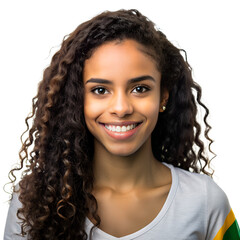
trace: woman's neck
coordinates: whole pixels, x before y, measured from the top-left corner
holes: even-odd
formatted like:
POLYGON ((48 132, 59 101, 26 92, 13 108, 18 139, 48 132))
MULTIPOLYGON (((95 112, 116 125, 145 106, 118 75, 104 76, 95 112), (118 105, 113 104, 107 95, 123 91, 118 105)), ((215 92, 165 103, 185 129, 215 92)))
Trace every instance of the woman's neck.
POLYGON ((128 156, 121 156, 112 154, 103 147, 99 142, 95 142, 94 159, 94 167, 93 165, 95 182, 94 183, 94 188, 109 188, 114 191, 124 193, 130 192, 137 189, 148 188, 154 187, 157 181, 159 182, 156 178, 159 172, 160 163, 154 158, 151 147, 151 138, 139 149, 134 153, 128 156))

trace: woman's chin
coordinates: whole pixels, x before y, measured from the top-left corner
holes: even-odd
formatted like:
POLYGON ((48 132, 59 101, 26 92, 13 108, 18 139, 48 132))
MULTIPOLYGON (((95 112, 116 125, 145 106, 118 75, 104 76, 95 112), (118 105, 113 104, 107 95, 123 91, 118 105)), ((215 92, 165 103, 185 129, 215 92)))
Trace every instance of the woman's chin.
POLYGON ((115 156, 123 157, 127 157, 132 155, 138 151, 138 149, 136 148, 130 148, 129 146, 127 147, 121 147, 117 146, 119 147, 113 148, 111 147, 106 149, 109 153, 115 156))

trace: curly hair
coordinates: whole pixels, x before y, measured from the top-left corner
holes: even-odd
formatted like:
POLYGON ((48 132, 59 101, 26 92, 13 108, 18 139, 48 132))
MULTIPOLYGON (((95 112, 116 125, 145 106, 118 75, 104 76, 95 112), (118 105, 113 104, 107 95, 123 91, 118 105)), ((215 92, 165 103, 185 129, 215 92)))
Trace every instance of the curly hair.
POLYGON ((166 109, 163 113, 159 113, 158 121, 152 135, 152 150, 155 157, 158 161, 165 162, 188 171, 213 175, 205 168, 210 166, 211 159, 207 156, 207 151, 213 153, 210 148, 213 141, 208 134, 211 127, 206 121, 210 111, 201 101, 201 87, 193 81, 191 68, 186 59, 182 55, 185 51, 174 46, 158 28, 146 17, 136 10, 121 10, 113 12, 107 11, 78 26, 74 32, 64 38, 60 49, 53 57, 49 67, 45 69, 42 80, 39 85, 37 94, 32 101, 32 114, 25 119, 27 129, 21 137, 22 147, 19 153, 20 161, 20 166, 11 170, 9 176, 12 183, 16 182, 15 171, 20 170, 25 166, 19 185, 19 199, 22 204, 16 215, 22 220, 21 227, 21 234, 35 240, 42 239, 87 239, 87 234, 84 229, 86 215, 91 214, 96 222, 95 226, 91 229, 90 236, 94 227, 99 226, 101 220, 97 213, 98 207, 97 201, 92 193, 94 180, 93 171, 93 137, 87 128, 84 117, 83 108, 83 100, 84 90, 82 74, 85 60, 90 58, 96 48, 106 42, 117 40, 132 39, 143 45, 156 62, 158 68, 162 75, 161 88, 169 90, 169 98, 166 109), (203 121, 205 126, 204 135, 208 142, 207 146, 201 139, 201 124, 197 121, 198 106, 205 110, 203 121), (29 119, 34 119, 30 128, 28 123, 29 119), (23 141, 23 135, 28 132, 27 139, 23 141))

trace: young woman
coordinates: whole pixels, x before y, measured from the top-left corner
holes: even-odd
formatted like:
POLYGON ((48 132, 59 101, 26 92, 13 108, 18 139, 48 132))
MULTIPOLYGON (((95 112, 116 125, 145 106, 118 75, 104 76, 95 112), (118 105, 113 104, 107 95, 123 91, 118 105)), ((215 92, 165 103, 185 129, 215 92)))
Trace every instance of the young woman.
POLYGON ((33 100, 33 114, 25 120, 33 119, 33 124, 20 152, 21 166, 10 171, 15 183, 14 171, 27 167, 20 182, 15 185, 5 229, 5 239, 97 239, 123 239, 127 240, 168 239, 240 239, 238 225, 225 194, 211 179, 212 173, 206 169, 210 164, 205 145, 200 138, 201 127, 196 118, 198 107, 205 109, 204 122, 205 126, 204 135, 209 142, 208 151, 212 142, 208 135, 210 127, 207 121, 209 110, 201 101, 201 87, 193 81, 190 67, 182 55, 184 51, 173 46, 162 32, 158 30, 154 24, 136 10, 122 10, 115 12, 105 12, 82 24, 63 41, 61 49, 54 55, 51 64, 45 71, 36 96, 33 100))

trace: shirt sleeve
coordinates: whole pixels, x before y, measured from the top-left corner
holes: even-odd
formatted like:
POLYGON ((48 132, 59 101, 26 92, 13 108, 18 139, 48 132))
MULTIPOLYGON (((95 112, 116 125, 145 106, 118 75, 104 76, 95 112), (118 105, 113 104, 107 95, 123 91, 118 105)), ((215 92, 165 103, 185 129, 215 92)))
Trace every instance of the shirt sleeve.
POLYGON ((207 177, 206 185, 207 199, 207 212, 206 216, 207 216, 206 222, 207 228, 207 233, 206 240, 228 240, 232 239, 236 240, 240 240, 240 233, 238 224, 233 212, 231 208, 227 197, 224 191, 209 177, 207 177))
POLYGON ((6 222, 5 227, 4 236, 4 240, 27 240, 27 239, 26 235, 25 237, 20 236, 21 230, 21 224, 20 226, 21 221, 17 216, 17 211, 20 207, 21 209, 21 203, 18 198, 18 194, 17 193, 13 193, 13 197, 10 203, 6 222))

